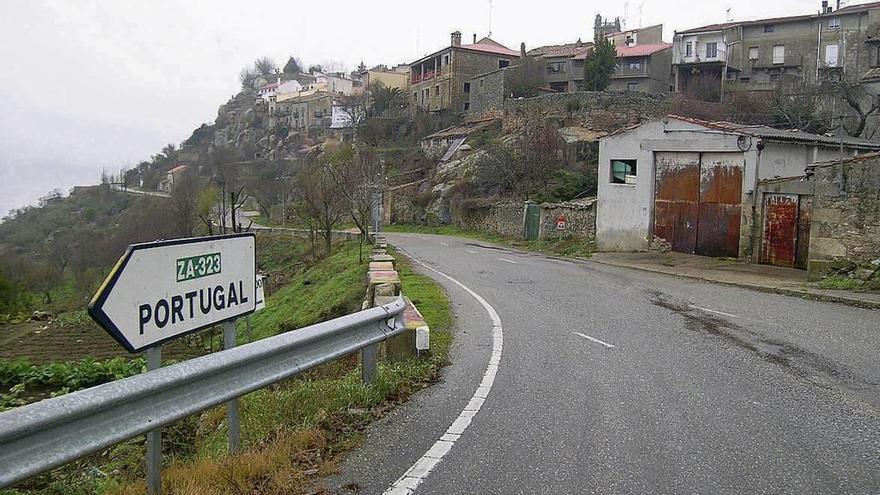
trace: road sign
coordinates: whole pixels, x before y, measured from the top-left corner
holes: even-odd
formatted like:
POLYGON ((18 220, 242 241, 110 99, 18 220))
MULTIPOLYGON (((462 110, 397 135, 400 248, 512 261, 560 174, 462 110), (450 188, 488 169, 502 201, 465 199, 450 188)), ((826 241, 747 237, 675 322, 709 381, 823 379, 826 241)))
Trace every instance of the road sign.
POLYGON ((565 230, 566 228, 566 220, 565 216, 561 215, 557 217, 556 222, 556 226, 557 230, 565 230))
POLYGON ((173 240, 131 245, 115 266, 90 303, 88 311, 93 319, 130 352, 138 352, 177 337, 249 314, 254 311, 257 299, 256 294, 255 238, 253 233, 173 240))
POLYGON ((255 311, 258 311, 264 309, 266 305, 264 291, 264 275, 256 275, 256 288, 255 311))

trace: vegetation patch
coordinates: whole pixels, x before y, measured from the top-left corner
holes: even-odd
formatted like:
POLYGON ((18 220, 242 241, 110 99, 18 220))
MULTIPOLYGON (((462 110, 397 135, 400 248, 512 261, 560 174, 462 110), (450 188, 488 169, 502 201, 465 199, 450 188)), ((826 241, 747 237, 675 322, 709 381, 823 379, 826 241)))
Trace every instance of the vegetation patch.
MULTIPOLYGON (((438 378, 440 368, 447 363, 453 318, 445 291, 429 277, 414 273, 406 259, 399 262, 403 291, 416 302, 431 327, 431 352, 419 358, 392 362, 380 361, 376 385, 362 385, 357 356, 349 356, 241 398, 242 453, 226 455, 225 407, 217 407, 163 429, 163 490, 167 493, 237 493, 293 494, 306 492, 318 477, 334 472, 342 454, 359 444, 364 428, 399 402, 438 378)), ((296 268, 309 248, 306 241, 276 235, 258 240, 259 266, 272 277, 288 277, 288 282, 268 295, 266 309, 252 316, 252 338, 262 338, 324 320, 358 309, 365 290, 366 263, 357 264, 357 242, 335 244, 333 254, 310 265, 296 268)), ((4 495, 16 493, 56 494, 61 493, 143 493, 144 438, 137 438, 20 485, 17 490, 0 491, 4 495)), ((22 362, 4 372, 13 382, 30 373, 22 362)), ((239 328, 240 340, 246 340, 243 323, 239 328)), ((135 360, 129 366, 142 366, 142 360, 135 360)))

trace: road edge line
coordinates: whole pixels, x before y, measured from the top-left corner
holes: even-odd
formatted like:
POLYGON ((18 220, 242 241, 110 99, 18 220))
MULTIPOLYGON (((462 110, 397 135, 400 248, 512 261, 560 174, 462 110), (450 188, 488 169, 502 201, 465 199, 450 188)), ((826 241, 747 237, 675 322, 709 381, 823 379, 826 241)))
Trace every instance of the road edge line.
POLYGON ((456 284, 480 303, 489 315, 492 322, 492 351, 487 368, 478 387, 465 407, 443 434, 411 467, 384 491, 382 495, 408 495, 413 493, 418 485, 424 480, 451 449, 470 424, 473 419, 482 407, 494 383, 496 375, 500 366, 503 344, 503 331, 500 318, 496 311, 487 301, 474 291, 459 281, 419 260, 404 251, 411 260, 423 267, 430 270, 456 284))

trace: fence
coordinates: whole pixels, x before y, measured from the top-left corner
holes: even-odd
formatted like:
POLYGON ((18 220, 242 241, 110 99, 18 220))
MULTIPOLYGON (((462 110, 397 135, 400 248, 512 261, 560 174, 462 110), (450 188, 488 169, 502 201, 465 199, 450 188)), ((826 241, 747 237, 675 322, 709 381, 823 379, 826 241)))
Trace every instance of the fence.
MULTIPOLYGON (((0 414, 0 488, 134 437, 293 376, 314 367, 360 350, 373 357, 378 343, 404 331, 403 314, 405 304, 402 296, 392 303, 162 368, 146 373, 17 408, 0 414)), ((375 359, 364 359, 363 371, 364 377, 375 377, 375 359)))

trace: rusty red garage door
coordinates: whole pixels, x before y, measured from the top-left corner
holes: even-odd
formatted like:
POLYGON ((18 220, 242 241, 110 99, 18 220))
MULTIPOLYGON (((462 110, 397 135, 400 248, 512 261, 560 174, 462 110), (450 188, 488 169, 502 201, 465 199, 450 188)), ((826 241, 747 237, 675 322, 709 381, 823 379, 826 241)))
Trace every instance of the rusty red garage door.
POLYGON ((762 243, 761 262, 778 266, 805 268, 807 263, 810 226, 811 200, 810 196, 802 196, 787 194, 772 193, 764 196, 763 204, 764 218, 762 243))
POLYGON ((739 249, 743 164, 743 155, 739 153, 706 153, 656 152, 655 160, 654 234, 670 243, 674 251, 711 256, 737 257, 739 249))
POLYGON ((654 235, 663 239, 670 243, 674 251, 689 253, 695 252, 699 214, 700 158, 698 153, 670 152, 656 152, 655 157, 655 170, 654 235))
POLYGON ((698 235, 695 253, 700 255, 716 257, 738 257, 741 219, 743 156, 739 153, 702 153, 700 163, 700 197, 698 235))

